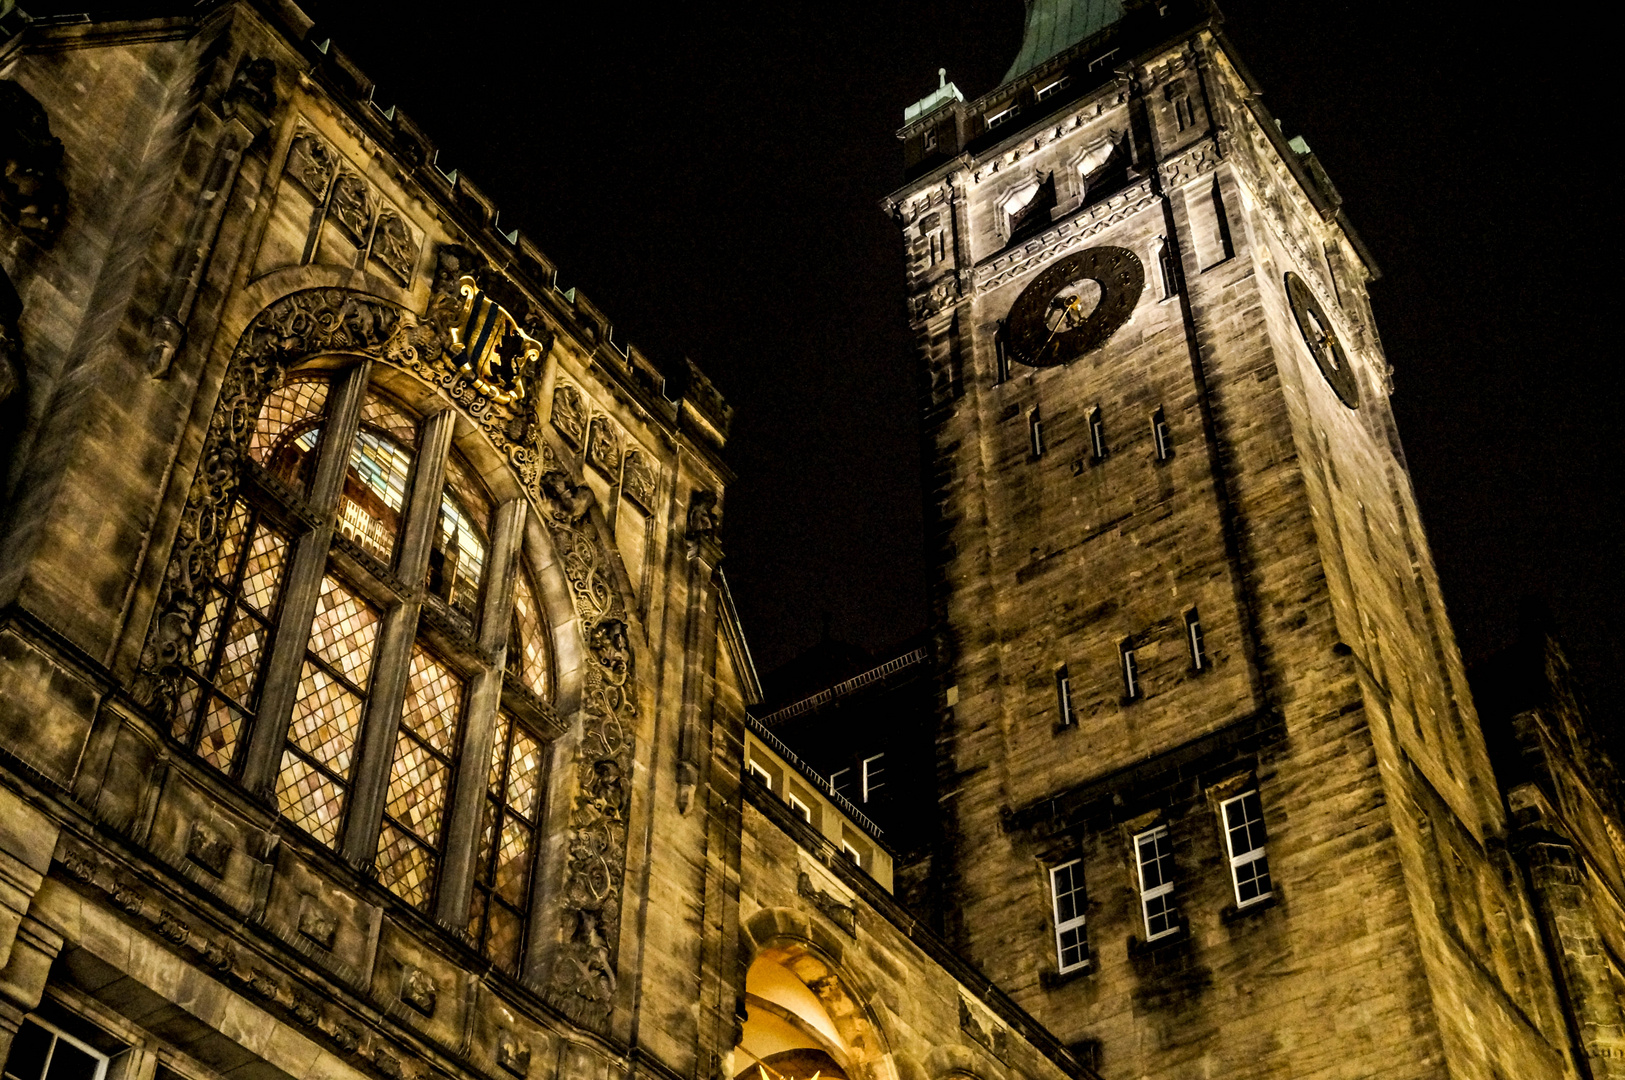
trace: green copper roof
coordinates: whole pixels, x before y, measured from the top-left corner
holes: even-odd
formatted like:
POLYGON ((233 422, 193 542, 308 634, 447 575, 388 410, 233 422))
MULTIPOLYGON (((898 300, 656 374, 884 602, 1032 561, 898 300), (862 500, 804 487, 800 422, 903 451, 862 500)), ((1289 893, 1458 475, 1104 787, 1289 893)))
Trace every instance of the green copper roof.
POLYGON ((1016 79, 1072 46, 1092 36, 1122 18, 1124 13, 1122 0, 1026 0, 1026 24, 1022 46, 1012 66, 1001 81, 1001 85, 1016 79))

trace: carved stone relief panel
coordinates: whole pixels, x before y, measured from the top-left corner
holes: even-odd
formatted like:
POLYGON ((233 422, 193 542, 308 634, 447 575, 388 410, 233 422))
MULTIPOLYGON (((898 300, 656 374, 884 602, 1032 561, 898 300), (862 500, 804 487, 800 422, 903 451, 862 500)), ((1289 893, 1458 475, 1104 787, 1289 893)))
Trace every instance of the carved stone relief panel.
POLYGON ((613 422, 608 417, 599 416, 592 419, 587 448, 587 462, 608 476, 615 479, 619 471, 621 462, 621 440, 613 422))
POLYGON ((370 188, 364 180, 350 172, 341 172, 334 184, 328 207, 328 221, 338 224, 358 245, 366 238, 373 208, 370 188))
POLYGON ((325 199, 328 187, 337 168, 337 155, 316 133, 304 128, 296 135, 291 144, 285 168, 285 176, 304 189, 317 204, 325 199))
POLYGON ((380 213, 372 235, 371 260, 384 268, 403 285, 409 286, 421 244, 418 233, 401 214, 392 208, 385 207, 380 213))
POLYGON ((586 409, 580 391, 567 383, 560 382, 555 391, 551 421, 554 427, 573 445, 579 447, 582 443, 586 425, 586 409))
POLYGON ((644 510, 652 512, 657 485, 657 476, 643 452, 635 449, 627 453, 624 464, 622 490, 626 496, 644 510))

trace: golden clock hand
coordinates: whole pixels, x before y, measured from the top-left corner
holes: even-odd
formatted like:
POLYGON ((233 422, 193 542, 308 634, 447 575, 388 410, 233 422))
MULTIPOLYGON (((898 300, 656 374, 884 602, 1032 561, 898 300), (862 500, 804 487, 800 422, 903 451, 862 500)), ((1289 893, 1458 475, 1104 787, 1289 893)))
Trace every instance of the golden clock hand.
POLYGON ((1078 299, 1074 296, 1062 305, 1061 310, 1063 318, 1059 320, 1043 346, 1036 353, 1040 355, 1048 349, 1056 336, 1061 330, 1064 317, 1068 312, 1075 311, 1078 305, 1078 299))

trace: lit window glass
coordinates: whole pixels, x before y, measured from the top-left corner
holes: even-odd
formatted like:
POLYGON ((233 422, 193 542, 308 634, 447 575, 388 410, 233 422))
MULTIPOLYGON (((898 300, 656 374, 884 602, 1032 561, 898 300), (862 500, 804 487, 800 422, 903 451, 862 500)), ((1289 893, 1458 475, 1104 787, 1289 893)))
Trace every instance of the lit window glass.
POLYGON ((1268 898, 1272 893, 1271 879, 1264 848, 1265 838, 1260 798, 1256 789, 1221 803, 1234 888, 1238 908, 1268 898))
POLYGON ((413 648, 394 762, 386 797, 385 820, 380 834, 377 861, 379 881, 410 903, 422 908, 431 895, 438 858, 440 834, 452 756, 461 713, 463 682, 421 647, 413 648))
POLYGON ((317 443, 329 386, 325 379, 301 378, 290 380, 268 396, 262 406, 249 442, 249 456, 273 473, 293 484, 303 485, 309 455, 317 443))
POLYGON ((488 958, 511 971, 517 967, 523 936, 523 915, 528 899, 535 832, 541 800, 544 744, 503 712, 498 718, 475 874, 475 886, 470 913, 469 931, 488 958))
POLYGON ((545 701, 549 696, 549 659, 547 634, 538 603, 527 572, 521 566, 515 576, 514 601, 514 626, 508 652, 513 669, 525 686, 545 701))
POLYGON ((411 464, 411 455, 398 444, 374 431, 363 429, 357 435, 344 485, 338 517, 338 529, 384 562, 391 557, 403 507, 411 464))
POLYGON ((324 844, 332 845, 337 838, 379 623, 378 613, 330 574, 324 579, 298 691, 278 785, 278 804, 284 816, 324 844))
POLYGON ((491 512, 490 502, 470 470, 454 453, 447 461, 446 485, 442 495, 439 526, 429 563, 428 584, 430 591, 472 619, 474 615, 488 548, 486 528, 491 512))
POLYGON ((1082 860, 1073 860, 1051 870, 1050 874, 1059 972, 1066 973, 1084 967, 1089 963, 1089 953, 1085 927, 1085 897, 1082 860))

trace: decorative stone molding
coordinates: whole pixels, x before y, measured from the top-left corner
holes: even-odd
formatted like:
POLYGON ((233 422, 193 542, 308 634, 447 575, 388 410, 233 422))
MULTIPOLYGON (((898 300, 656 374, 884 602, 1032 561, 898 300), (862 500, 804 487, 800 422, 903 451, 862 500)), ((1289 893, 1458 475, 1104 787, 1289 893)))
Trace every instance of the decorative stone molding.
POLYGON ((1111 227, 1154 205, 1156 201, 1148 183, 1140 182, 1091 207, 1016 251, 994 258, 976 269, 976 287, 979 293, 996 288, 1080 246, 1111 227))
POLYGON ((1180 186, 1199 176, 1214 171, 1220 160, 1217 145, 1210 140, 1205 140, 1162 163, 1159 168, 1162 182, 1166 188, 1180 186))
POLYGON ((856 936, 856 924, 855 905, 841 903, 839 899, 815 885, 807 872, 801 871, 798 876, 797 894, 810 901, 814 907, 850 936, 856 936))
POLYGON ((582 690, 583 710, 564 886, 565 942, 556 952, 547 996, 578 1023, 599 1028, 607 1021, 614 987, 627 837, 627 785, 635 743, 627 721, 637 713, 633 656, 625 602, 613 585, 610 557, 590 524, 592 493, 569 479, 540 433, 529 397, 503 404, 487 396, 458 370, 448 351, 459 302, 448 286, 468 270, 469 258, 459 249, 443 249, 435 293, 422 317, 380 298, 343 288, 320 288, 291 293, 268 306, 245 328, 227 369, 166 570, 133 694, 148 710, 165 713, 172 710, 214 567, 228 512, 240 484, 248 443, 261 404, 296 362, 321 353, 357 354, 400 368, 441 391, 507 460, 551 535, 584 635, 599 662, 588 666, 582 690))

